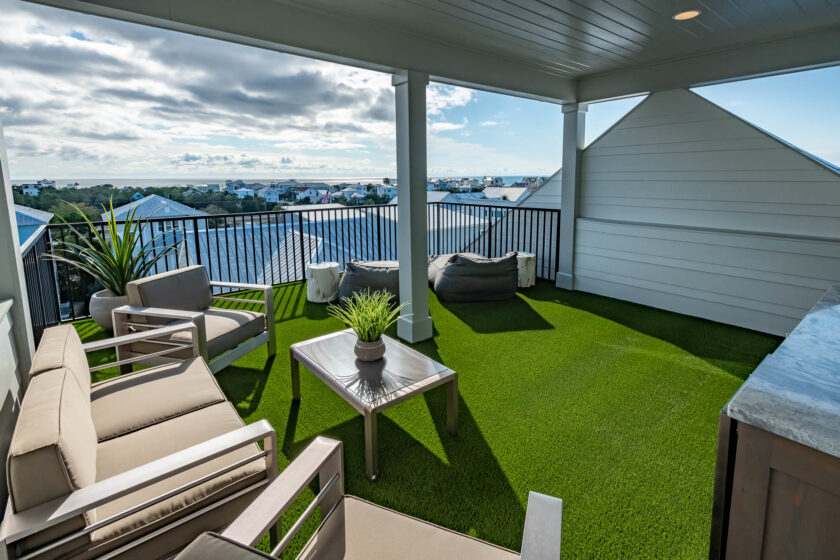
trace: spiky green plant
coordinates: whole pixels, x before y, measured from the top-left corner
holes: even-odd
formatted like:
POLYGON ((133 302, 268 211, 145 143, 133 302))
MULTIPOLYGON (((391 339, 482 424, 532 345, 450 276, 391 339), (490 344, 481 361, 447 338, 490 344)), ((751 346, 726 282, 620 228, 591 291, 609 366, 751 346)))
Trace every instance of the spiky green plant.
POLYGON ((372 292, 368 288, 354 293, 350 298, 342 298, 343 306, 331 304, 327 308, 327 314, 347 324, 356 334, 361 341, 368 342, 373 342, 379 339, 386 329, 397 321, 401 310, 405 304, 399 305, 394 305, 391 300, 391 296, 387 290, 380 290, 372 292))
POLYGON ((44 255, 46 258, 72 266, 89 274, 114 296, 124 296, 127 283, 146 276, 158 260, 174 252, 175 246, 156 246, 162 233, 141 245, 141 222, 135 218, 136 208, 131 209, 124 220, 122 233, 118 228, 118 223, 114 213, 113 199, 109 203, 110 209, 103 207, 107 214, 107 237, 101 233, 89 218, 75 204, 71 204, 82 216, 89 230, 88 234, 83 233, 72 224, 61 218, 75 236, 76 241, 53 241, 53 251, 44 255))

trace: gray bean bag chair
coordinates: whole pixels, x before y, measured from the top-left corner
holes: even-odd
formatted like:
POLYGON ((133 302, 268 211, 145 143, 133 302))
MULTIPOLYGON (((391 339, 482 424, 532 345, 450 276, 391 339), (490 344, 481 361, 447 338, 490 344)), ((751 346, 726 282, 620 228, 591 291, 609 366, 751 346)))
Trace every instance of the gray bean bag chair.
POLYGON ((345 271, 339 284, 338 295, 340 303, 345 298, 350 298, 355 292, 367 289, 371 291, 387 290, 395 301, 399 301, 399 261, 349 261, 345 267, 345 271))
POLYGON ((429 266, 429 281, 439 300, 447 302, 470 302, 506 300, 515 296, 518 285, 518 266, 516 253, 510 253, 500 258, 486 258, 472 253, 462 253, 453 255, 442 255, 432 260, 429 266))

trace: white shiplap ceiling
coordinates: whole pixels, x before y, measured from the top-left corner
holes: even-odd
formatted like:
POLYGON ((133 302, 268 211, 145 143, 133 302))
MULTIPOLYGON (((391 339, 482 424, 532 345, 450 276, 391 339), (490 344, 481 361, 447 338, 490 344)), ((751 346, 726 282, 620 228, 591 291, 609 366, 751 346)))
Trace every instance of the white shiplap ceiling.
POLYGON ((405 68, 427 72, 436 80, 557 101, 588 101, 657 90, 840 63, 840 0, 542 0, 157 0, 148 3, 125 0, 34 0, 42 3, 387 71, 405 68), (690 21, 676 22, 671 18, 677 10, 698 8, 702 15, 690 21))

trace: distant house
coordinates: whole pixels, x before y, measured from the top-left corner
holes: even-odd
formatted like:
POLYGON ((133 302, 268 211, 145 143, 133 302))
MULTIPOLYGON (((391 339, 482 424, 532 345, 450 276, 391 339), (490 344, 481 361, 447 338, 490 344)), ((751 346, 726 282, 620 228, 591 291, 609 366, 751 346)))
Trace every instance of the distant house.
POLYGON ((382 196, 386 196, 390 199, 394 198, 397 194, 398 190, 396 186, 390 185, 379 185, 377 188, 377 195, 382 196))
POLYGON ((200 195, 201 193, 198 189, 194 188, 190 188, 182 192, 183 197, 184 196, 191 196, 200 195))
POLYGON ((320 199, 323 195, 322 193, 319 197, 319 192, 327 192, 325 191, 320 191, 316 188, 312 187, 297 187, 294 191, 296 200, 300 201, 308 198, 310 201, 314 202, 320 199))
POLYGON ((73 183, 67 183, 65 187, 63 188, 68 189, 76 189, 80 188, 80 184, 77 182, 73 183))
POLYGON ((134 201, 137 201, 145 197, 144 196, 142 193, 137 192, 130 198, 134 201))
POLYGON ((253 197, 257 196, 257 191, 245 187, 241 187, 229 192, 236 195, 239 199, 243 199, 246 197, 253 197))
POLYGON ((258 197, 265 199, 266 202, 273 203, 278 203, 283 193, 283 191, 279 188, 273 186, 271 187, 267 187, 260 190, 256 193, 258 197))
POLYGON ((541 186, 547 181, 547 177, 543 177, 523 177, 518 186, 524 187, 530 191, 534 191, 541 186))
POLYGON ((228 179, 225 183, 225 191, 233 193, 238 189, 244 187, 244 182, 240 180, 236 180, 232 181, 228 179))
POLYGON ((19 241, 21 245, 41 226, 49 223, 54 214, 48 212, 20 205, 15 204, 15 211, 19 241))
POLYGON ((305 183, 301 185, 318 190, 325 190, 329 192, 336 190, 334 186, 325 183, 319 182, 313 183, 305 183))
POLYGON ((221 188, 219 184, 201 184, 194 186, 196 190, 202 193, 211 192, 220 192, 221 188))
POLYGON ((499 187, 504 186, 504 181, 502 177, 495 177, 485 176, 480 183, 486 187, 499 187))
POLYGON ((23 194, 31 196, 39 196, 43 188, 55 188, 56 186, 54 182, 46 179, 43 179, 35 183, 25 183, 20 186, 23 194))
POLYGON ((342 183, 335 186, 333 190, 338 191, 368 193, 368 187, 359 183, 352 184, 350 183, 342 183))
POLYGON ((333 199, 342 197, 348 200, 363 198, 367 195, 367 188, 357 184, 355 185, 343 184, 338 186, 343 188, 331 194, 329 198, 333 199))
POLYGON ((292 179, 274 182, 270 186, 279 190, 283 194, 289 191, 302 185, 295 180, 292 179))

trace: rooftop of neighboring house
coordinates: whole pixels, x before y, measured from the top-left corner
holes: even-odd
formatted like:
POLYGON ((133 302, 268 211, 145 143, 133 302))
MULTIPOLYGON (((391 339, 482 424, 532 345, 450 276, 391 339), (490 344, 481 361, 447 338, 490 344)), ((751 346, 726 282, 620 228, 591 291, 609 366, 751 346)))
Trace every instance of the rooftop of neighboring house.
POLYGON ((528 189, 524 187, 502 187, 504 186, 491 187, 493 186, 484 188, 483 192, 487 199, 505 199, 514 202, 520 201, 519 199, 528 195, 528 189))
POLYGON ((49 223, 54 215, 52 213, 21 205, 15 204, 14 206, 18 225, 40 225, 49 223))
MULTIPOLYGON (((137 208, 135 215, 136 218, 178 217, 185 216, 207 216, 207 213, 158 195, 150 195, 114 209, 114 214, 119 219, 125 219, 132 209, 137 208)), ((102 213, 102 220, 107 219, 107 213, 102 213)))

